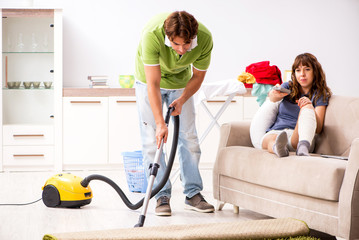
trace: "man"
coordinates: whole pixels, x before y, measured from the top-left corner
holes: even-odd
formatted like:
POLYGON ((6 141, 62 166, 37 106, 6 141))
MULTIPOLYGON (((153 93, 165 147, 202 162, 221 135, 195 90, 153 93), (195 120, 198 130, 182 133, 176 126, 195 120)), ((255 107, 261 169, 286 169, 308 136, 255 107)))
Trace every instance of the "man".
MULTIPOLYGON (((192 96, 200 87, 204 79, 206 71, 209 66, 213 44, 211 33, 190 14, 184 11, 178 11, 171 14, 160 14, 151 19, 144 28, 136 57, 136 94, 140 123, 144 161, 147 167, 153 161, 156 150, 163 138, 166 143, 168 134, 168 129, 164 121, 162 110, 164 104, 174 108, 172 115, 180 115, 178 151, 182 183, 186 197, 185 202, 186 209, 202 212, 214 212, 214 207, 206 202, 200 192, 204 189, 198 166, 201 154, 195 124, 195 110, 192 96)), ((168 180, 166 184, 156 196, 157 204, 155 211, 158 216, 171 216, 170 204, 171 190, 171 184, 168 180)), ((155 180, 155 186, 162 178, 166 168, 164 157, 162 153, 159 171, 155 180)), ((147 168, 147 177, 150 170, 147 168)))

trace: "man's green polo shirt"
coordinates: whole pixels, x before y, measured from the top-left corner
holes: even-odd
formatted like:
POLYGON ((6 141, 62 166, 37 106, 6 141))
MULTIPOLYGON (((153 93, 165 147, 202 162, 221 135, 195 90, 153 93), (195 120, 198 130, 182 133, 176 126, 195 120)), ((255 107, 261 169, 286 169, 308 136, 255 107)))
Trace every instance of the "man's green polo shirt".
POLYGON ((146 83, 144 68, 144 65, 160 65, 161 71, 161 80, 160 87, 167 89, 177 89, 184 88, 192 76, 191 63, 197 70, 207 70, 210 64, 211 54, 213 46, 212 36, 208 29, 200 23, 198 27, 197 42, 197 46, 188 51, 181 57, 170 47, 165 44, 165 39, 164 22, 169 14, 170 13, 163 13, 156 16, 149 21, 144 28, 140 42, 137 51, 135 77, 142 82, 146 83))

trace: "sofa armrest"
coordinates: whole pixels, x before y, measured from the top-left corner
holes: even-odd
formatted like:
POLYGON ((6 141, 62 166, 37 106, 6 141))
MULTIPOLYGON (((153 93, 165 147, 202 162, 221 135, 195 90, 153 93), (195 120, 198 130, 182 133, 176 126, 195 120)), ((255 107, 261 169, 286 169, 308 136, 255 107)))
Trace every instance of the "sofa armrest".
POLYGON ((351 145, 350 152, 340 193, 339 200, 339 235, 340 235, 347 239, 359 239, 359 228, 356 226, 359 226, 359 137, 353 140, 351 145))
POLYGON ((244 146, 253 147, 251 142, 250 135, 250 121, 238 121, 232 122, 222 124, 220 130, 220 136, 218 150, 216 160, 213 169, 213 197, 218 200, 221 200, 220 194, 219 171, 218 173, 219 165, 219 155, 221 150, 226 147, 233 146, 244 146))
POLYGON ((239 121, 226 123, 221 125, 220 132, 219 149, 230 146, 244 146, 253 147, 250 137, 250 123, 252 123, 248 120, 249 121, 239 121))

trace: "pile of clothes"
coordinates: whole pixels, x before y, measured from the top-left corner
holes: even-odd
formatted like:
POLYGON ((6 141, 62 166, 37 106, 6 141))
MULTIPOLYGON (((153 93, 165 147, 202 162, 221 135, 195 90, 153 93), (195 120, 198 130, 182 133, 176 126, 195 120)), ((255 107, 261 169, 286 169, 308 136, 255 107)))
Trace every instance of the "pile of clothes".
POLYGON ((274 85, 278 84, 282 84, 281 72, 278 67, 274 65, 270 66, 270 61, 261 61, 263 62, 254 63, 246 67, 245 72, 239 75, 237 79, 241 82, 248 88, 252 88, 252 95, 257 97, 257 102, 259 103, 260 107, 265 101, 269 91, 271 90, 274 85))

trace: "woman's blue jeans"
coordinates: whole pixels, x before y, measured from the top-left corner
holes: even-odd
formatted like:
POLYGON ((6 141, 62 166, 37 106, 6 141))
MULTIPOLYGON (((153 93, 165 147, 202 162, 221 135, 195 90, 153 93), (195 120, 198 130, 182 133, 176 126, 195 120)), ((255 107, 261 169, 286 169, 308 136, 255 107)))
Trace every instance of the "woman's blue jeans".
MULTIPOLYGON (((196 129, 195 122, 195 111, 193 98, 190 98, 183 106, 180 116, 179 135, 177 151, 180 167, 180 173, 182 184, 184 189, 183 193, 190 198, 203 190, 203 185, 198 166, 201 153, 196 129)), ((149 101, 146 84, 136 81, 135 85, 136 93, 136 98, 139 117, 140 132, 141 134, 143 155, 147 177, 149 177, 149 164, 153 162, 157 148, 155 135, 156 133, 156 125, 149 101)), ((184 89, 177 89, 173 90, 165 89, 161 89, 162 104, 165 103, 167 107, 176 99, 180 97, 184 89)), ((166 169, 166 164, 164 154, 162 154, 160 162, 160 167, 154 182, 154 188, 161 181, 166 169)), ((171 197, 171 189, 172 187, 169 179, 166 184, 156 196, 157 199, 162 196, 171 197)))

